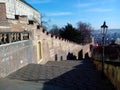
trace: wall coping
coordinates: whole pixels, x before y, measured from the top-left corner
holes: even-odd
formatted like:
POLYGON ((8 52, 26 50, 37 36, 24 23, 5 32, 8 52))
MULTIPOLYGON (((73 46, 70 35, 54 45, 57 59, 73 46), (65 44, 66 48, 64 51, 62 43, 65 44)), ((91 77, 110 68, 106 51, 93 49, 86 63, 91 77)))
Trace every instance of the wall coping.
POLYGON ((11 43, 1 44, 0 47, 4 47, 2 46, 6 47, 5 46, 13 45, 17 43, 23 43, 29 41, 33 41, 31 40, 24 40, 22 41, 13 42, 11 43))
MULTIPOLYGON (((104 60, 105 64, 110 64, 114 66, 120 66, 120 61, 107 61, 109 60, 105 61, 104 60)), ((101 60, 93 60, 95 61, 102 62, 101 60)))

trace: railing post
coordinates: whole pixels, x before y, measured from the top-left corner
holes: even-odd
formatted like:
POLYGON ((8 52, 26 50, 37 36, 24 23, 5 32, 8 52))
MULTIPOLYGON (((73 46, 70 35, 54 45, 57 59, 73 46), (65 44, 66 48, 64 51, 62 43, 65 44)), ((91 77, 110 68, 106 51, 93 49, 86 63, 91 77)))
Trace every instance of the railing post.
POLYGON ((19 33, 16 33, 16 41, 19 41, 19 33))
POLYGON ((20 40, 23 40, 23 33, 21 31, 20 36, 20 40))
POLYGON ((10 34, 11 42, 14 42, 14 38, 13 33, 10 34))
POLYGON ((0 46, 2 43, 2 34, 0 32, 0 46))
POLYGON ((4 45, 6 43, 6 39, 7 37, 5 32, 3 35, 3 41, 4 45))
POLYGON ((16 42, 16 36, 14 32, 13 35, 13 40, 14 38, 13 42, 16 42))

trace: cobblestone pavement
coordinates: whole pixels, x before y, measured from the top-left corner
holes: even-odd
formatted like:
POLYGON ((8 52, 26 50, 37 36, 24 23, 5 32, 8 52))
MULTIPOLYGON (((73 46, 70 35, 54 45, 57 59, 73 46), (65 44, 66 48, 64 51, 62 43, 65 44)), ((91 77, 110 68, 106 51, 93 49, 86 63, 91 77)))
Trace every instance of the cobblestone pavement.
POLYGON ((4 88, 4 89, 0 89, 1 90, 114 90, 113 86, 110 83, 110 82, 105 79, 102 79, 100 74, 95 68, 93 64, 88 61, 65 61, 53 62, 51 61, 44 65, 34 64, 30 64, 13 73, 7 77, 2 81, 1 79, 0 86, 4 88), (12 88, 5 88, 8 85, 12 88), (11 84, 5 84, 6 82, 10 82, 11 84), (11 87, 12 85, 15 87, 11 87))

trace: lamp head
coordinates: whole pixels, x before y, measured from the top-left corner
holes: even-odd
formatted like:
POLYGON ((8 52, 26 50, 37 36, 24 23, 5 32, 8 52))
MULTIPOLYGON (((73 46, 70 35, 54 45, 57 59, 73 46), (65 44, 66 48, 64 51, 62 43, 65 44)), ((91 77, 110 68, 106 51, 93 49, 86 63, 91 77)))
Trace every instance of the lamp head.
POLYGON ((101 32, 104 37, 106 35, 108 26, 107 27, 105 20, 103 24, 101 27, 101 32))
POLYGON ((105 20, 103 24, 101 27, 102 28, 108 28, 108 25, 107 27, 105 20))

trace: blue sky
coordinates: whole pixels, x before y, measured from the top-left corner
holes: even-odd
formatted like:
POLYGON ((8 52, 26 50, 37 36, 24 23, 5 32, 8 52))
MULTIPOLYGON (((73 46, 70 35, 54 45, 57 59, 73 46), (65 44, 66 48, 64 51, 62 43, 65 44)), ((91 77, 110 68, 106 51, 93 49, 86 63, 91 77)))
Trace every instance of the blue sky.
POLYGON ((61 27, 67 24, 67 23, 71 23, 73 26, 77 26, 77 24, 79 21, 83 22, 90 23, 93 28, 96 29, 100 29, 100 27, 103 23, 105 20, 110 29, 120 29, 120 0, 26 0, 26 1, 42 13, 45 17, 44 16, 43 20, 48 22, 48 26, 50 27, 55 24, 56 25, 60 27, 61 27))

